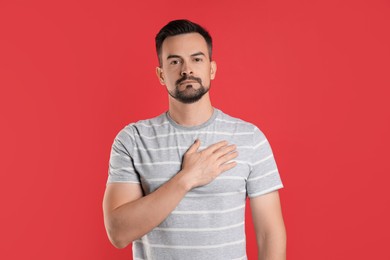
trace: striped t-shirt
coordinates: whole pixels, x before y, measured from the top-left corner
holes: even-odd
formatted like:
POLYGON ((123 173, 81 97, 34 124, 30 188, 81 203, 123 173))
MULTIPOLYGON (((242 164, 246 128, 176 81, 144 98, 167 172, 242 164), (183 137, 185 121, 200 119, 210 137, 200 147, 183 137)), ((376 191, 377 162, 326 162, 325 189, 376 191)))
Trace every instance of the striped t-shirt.
POLYGON ((189 259, 206 260, 246 259, 245 226, 244 227, 246 197, 256 197, 283 187, 269 143, 263 133, 254 125, 228 115, 215 108, 214 113, 208 121, 201 125, 193 127, 184 127, 174 122, 167 113, 148 120, 143 120, 129 125, 119 132, 115 139, 112 147, 109 168, 108 183, 123 182, 140 184, 145 196, 154 191, 180 171, 183 155, 198 137, 201 142, 200 150, 220 141, 225 140, 237 146, 238 156, 235 160, 238 164, 234 168, 221 174, 209 184, 195 188, 188 192, 173 212, 158 226, 138 240, 133 242, 133 259, 189 259))

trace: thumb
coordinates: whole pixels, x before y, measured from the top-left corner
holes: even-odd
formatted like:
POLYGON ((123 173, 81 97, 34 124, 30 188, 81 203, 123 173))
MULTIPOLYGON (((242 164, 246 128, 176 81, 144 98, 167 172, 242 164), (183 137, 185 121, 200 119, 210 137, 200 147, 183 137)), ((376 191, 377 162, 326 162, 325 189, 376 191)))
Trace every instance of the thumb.
POLYGON ((190 147, 187 152, 188 153, 193 153, 197 151, 199 149, 200 145, 200 141, 201 140, 197 139, 195 141, 190 147))

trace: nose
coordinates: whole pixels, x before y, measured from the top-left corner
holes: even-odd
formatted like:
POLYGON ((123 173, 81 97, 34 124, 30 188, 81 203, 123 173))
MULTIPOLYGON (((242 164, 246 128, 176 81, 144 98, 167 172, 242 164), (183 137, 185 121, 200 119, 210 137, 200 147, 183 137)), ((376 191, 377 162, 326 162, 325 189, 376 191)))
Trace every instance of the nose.
POLYGON ((188 76, 193 74, 192 68, 191 68, 187 62, 183 62, 183 65, 182 66, 180 75, 183 76, 187 75, 188 76))

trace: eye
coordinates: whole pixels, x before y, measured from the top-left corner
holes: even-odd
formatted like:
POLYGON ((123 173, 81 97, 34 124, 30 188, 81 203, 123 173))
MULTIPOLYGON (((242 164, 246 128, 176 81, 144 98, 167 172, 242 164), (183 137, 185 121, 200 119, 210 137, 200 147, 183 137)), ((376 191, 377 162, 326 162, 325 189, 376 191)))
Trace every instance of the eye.
POLYGON ((172 60, 171 60, 170 64, 173 65, 175 65, 180 64, 180 60, 174 59, 172 60))
POLYGON ((197 62, 201 62, 204 60, 201 58, 197 57, 193 59, 195 60, 193 61, 197 62))

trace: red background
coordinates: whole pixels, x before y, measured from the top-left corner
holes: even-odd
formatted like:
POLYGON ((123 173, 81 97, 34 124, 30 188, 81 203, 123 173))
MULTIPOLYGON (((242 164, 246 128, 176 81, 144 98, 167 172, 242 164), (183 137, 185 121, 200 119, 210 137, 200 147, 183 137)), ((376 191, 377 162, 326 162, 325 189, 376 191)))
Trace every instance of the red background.
MULTIPOLYGON (((128 123, 160 114, 167 109, 167 94, 155 77, 156 57, 154 47, 154 37, 158 30, 171 19, 184 18, 192 19, 208 28, 214 38, 214 58, 218 64, 218 72, 211 91, 213 105, 232 115, 257 124, 266 134, 272 145, 285 186, 281 194, 288 235, 288 259, 390 259, 388 247, 390 236, 389 182, 390 108, 388 104, 390 93, 390 4, 388 0, 362 1, 292 1, 284 0, 262 1, 133 1, 4 1, 0 2, 0 52, 1 170, 0 259, 131 259, 131 249, 117 250, 109 243, 104 230, 101 205, 106 181, 110 148, 115 134, 128 123)), ((248 223, 248 259, 255 259, 256 250, 252 229, 248 223)))

